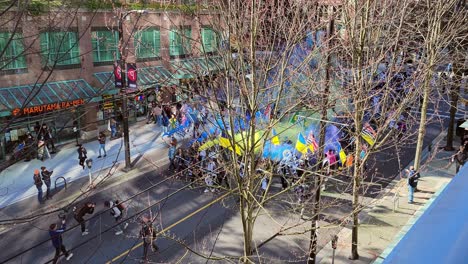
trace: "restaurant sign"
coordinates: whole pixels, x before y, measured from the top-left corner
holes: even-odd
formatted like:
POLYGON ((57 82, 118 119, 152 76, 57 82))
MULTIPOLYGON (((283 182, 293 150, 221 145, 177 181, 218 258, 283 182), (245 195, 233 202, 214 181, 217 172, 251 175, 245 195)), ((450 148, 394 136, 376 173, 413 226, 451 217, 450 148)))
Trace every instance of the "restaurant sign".
POLYGON ((12 111, 12 115, 14 116, 23 115, 38 114, 58 110, 65 109, 77 106, 82 105, 85 103, 84 99, 77 99, 75 100, 65 101, 61 102, 28 107, 22 108, 17 108, 12 111))

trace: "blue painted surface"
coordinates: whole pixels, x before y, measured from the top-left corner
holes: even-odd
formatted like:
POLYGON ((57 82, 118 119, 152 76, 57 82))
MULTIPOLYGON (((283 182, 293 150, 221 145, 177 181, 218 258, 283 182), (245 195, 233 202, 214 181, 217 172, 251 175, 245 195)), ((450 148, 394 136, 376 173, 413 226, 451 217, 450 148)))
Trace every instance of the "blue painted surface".
POLYGON ((413 225, 406 234, 385 259, 382 263, 388 264, 393 263, 403 264, 406 263, 416 264, 437 263, 448 263, 461 264, 468 263, 468 220, 468 207, 465 202, 468 201, 468 166, 464 166, 459 172, 413 225))

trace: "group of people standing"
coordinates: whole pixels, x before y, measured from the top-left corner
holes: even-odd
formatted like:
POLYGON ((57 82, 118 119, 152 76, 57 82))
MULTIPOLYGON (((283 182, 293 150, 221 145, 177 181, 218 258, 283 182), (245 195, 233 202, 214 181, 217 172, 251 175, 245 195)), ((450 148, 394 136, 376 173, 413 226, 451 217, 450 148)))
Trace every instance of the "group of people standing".
POLYGON ((44 161, 44 159, 50 159, 52 154, 56 153, 57 150, 54 143, 53 133, 51 129, 44 123, 42 125, 38 122, 36 122, 34 128, 34 132, 35 136, 28 132, 25 139, 17 146, 13 153, 16 160, 24 158, 25 161, 29 161, 34 158, 44 161))
MULTIPOLYGON (((148 258, 148 255, 150 247, 153 252, 157 252, 159 248, 156 244, 157 231, 153 223, 155 219, 145 214, 140 217, 140 223, 141 225, 138 236, 143 240, 143 254, 142 259, 147 262, 148 258)), ((55 250, 55 254, 52 262, 56 264, 62 252, 68 261, 73 255, 64 245, 62 236, 66 229, 66 221, 64 216, 61 221, 61 226, 55 223, 51 224, 49 227, 49 236, 50 234, 52 244, 55 250)), ((127 209, 124 203, 117 200, 113 201, 107 199, 104 203, 105 210, 109 210, 110 214, 115 220, 115 235, 121 235, 127 228, 129 224, 123 220, 127 213, 127 209)), ((74 218, 80 225, 81 235, 86 237, 90 232, 87 223, 91 219, 85 219, 86 215, 92 215, 95 211, 96 203, 89 201, 84 203, 80 206, 73 209, 74 214, 74 218)))
POLYGON ((51 192, 50 187, 51 189, 51 177, 53 173, 53 170, 49 171, 46 167, 42 166, 40 171, 36 168, 33 175, 34 184, 36 187, 38 191, 38 200, 41 205, 44 201, 43 192, 43 186, 45 183, 46 189, 46 193, 45 200, 48 200, 52 198, 51 192))

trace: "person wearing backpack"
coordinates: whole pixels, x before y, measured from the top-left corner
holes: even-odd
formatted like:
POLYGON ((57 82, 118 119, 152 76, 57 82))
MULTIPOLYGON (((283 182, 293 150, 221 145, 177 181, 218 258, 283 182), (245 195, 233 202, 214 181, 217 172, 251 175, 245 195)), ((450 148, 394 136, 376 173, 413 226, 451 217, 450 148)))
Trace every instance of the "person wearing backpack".
POLYGON ((52 171, 48 171, 45 166, 42 166, 41 169, 41 173, 42 179, 46 186, 46 199, 51 199, 50 191, 51 181, 51 176, 53 172, 53 169, 52 171))
POLYGON ((414 201, 414 193, 417 186, 419 175, 415 170, 413 166, 410 166, 409 170, 406 170, 408 177, 407 183, 408 185, 408 203, 412 204, 414 201))
POLYGON ((126 228, 128 227, 128 223, 124 223, 120 221, 123 217, 125 210, 125 205, 117 200, 114 202, 110 201, 106 201, 104 202, 104 206, 111 209, 110 213, 118 224, 116 227, 116 230, 115 235, 121 235, 126 228))
POLYGON ((148 261, 148 251, 150 244, 154 253, 159 249, 157 246, 155 242, 157 234, 156 230, 154 227, 152 222, 148 216, 144 215, 141 219, 142 220, 142 224, 140 232, 140 238, 142 238, 143 242, 143 258, 142 256, 143 261, 148 261))
POLYGON ((35 168, 33 177, 34 183, 35 185, 38 190, 38 200, 41 205, 43 201, 43 192, 42 187, 43 183, 41 177, 40 178, 40 173, 38 169, 36 169, 35 168))

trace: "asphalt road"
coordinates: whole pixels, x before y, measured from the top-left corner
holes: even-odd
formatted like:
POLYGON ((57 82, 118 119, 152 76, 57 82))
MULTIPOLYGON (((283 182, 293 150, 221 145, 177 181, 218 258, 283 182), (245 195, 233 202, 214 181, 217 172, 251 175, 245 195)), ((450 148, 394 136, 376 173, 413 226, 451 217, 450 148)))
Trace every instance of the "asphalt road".
MULTIPOLYGON (((90 234, 83 237, 78 226, 68 231, 63 235, 65 244, 68 249, 72 249, 74 256, 68 263, 103 263, 118 256, 116 263, 138 263, 143 252, 140 246, 126 255, 125 251, 142 242, 138 237, 139 227, 138 219, 134 218, 129 220, 129 226, 123 235, 116 236, 111 226, 115 223, 109 213, 98 215, 103 209, 103 201, 110 199, 118 199, 122 200, 167 178, 167 173, 148 172, 98 193, 87 199, 97 203, 96 210, 89 224, 90 234)), ((233 198, 229 198, 220 203, 216 203, 173 228, 166 234, 169 238, 159 238, 157 242, 161 252, 151 253, 150 260, 160 263, 173 263, 186 253, 185 249, 171 238, 179 239, 194 248, 203 247, 205 251, 215 247, 216 241, 213 237, 236 213, 232 208, 234 203, 233 198)), ((203 193, 203 188, 195 189, 185 189, 167 198, 167 196, 183 187, 185 183, 175 180, 171 180, 163 183, 137 197, 127 204, 129 215, 137 212, 151 203, 160 202, 151 207, 151 214, 157 217, 160 229, 172 224, 216 198, 219 194, 203 193)), ((48 227, 51 223, 60 222, 56 213, 41 218, 30 223, 19 225, 1 234, 0 247, 0 263, 19 252, 48 239, 48 227)), ((378 178, 374 178, 375 185, 368 189, 367 196, 372 197, 398 174, 400 170, 413 160, 415 144, 401 145, 400 158, 396 159, 395 150, 391 148, 375 155, 376 166, 381 174, 378 178)), ((341 191, 340 184, 329 184, 325 193, 337 193, 344 196, 342 205, 333 206, 326 209, 322 218, 323 222, 335 222, 350 213, 350 205, 349 200, 345 199, 347 193, 341 191)), ((54 253, 51 243, 48 241, 6 263, 44 263, 52 258, 54 253)), ((424 141, 426 147, 441 131, 441 125, 445 126, 448 121, 445 117, 442 123, 432 123, 427 125, 427 132, 424 141)), ((330 235, 339 232, 339 227, 322 232, 319 243, 319 249, 328 242, 330 235)), ((202 260, 195 255, 189 253, 181 263, 197 263, 202 260)), ((68 217, 68 227, 75 226, 76 222, 69 212, 68 217)), ((277 246, 273 240, 272 247, 266 246, 263 252, 279 253, 272 249, 273 245, 277 246)), ((35 203, 36 199, 32 198, 19 205, 25 206, 29 203, 35 203)), ((234 237, 233 240, 238 242, 234 247, 241 247, 242 239, 234 237)), ((271 211, 279 210, 276 206, 270 206, 271 211)), ((24 210, 19 206, 18 211, 24 210)), ((346 181, 346 177, 340 179, 346 181)))

